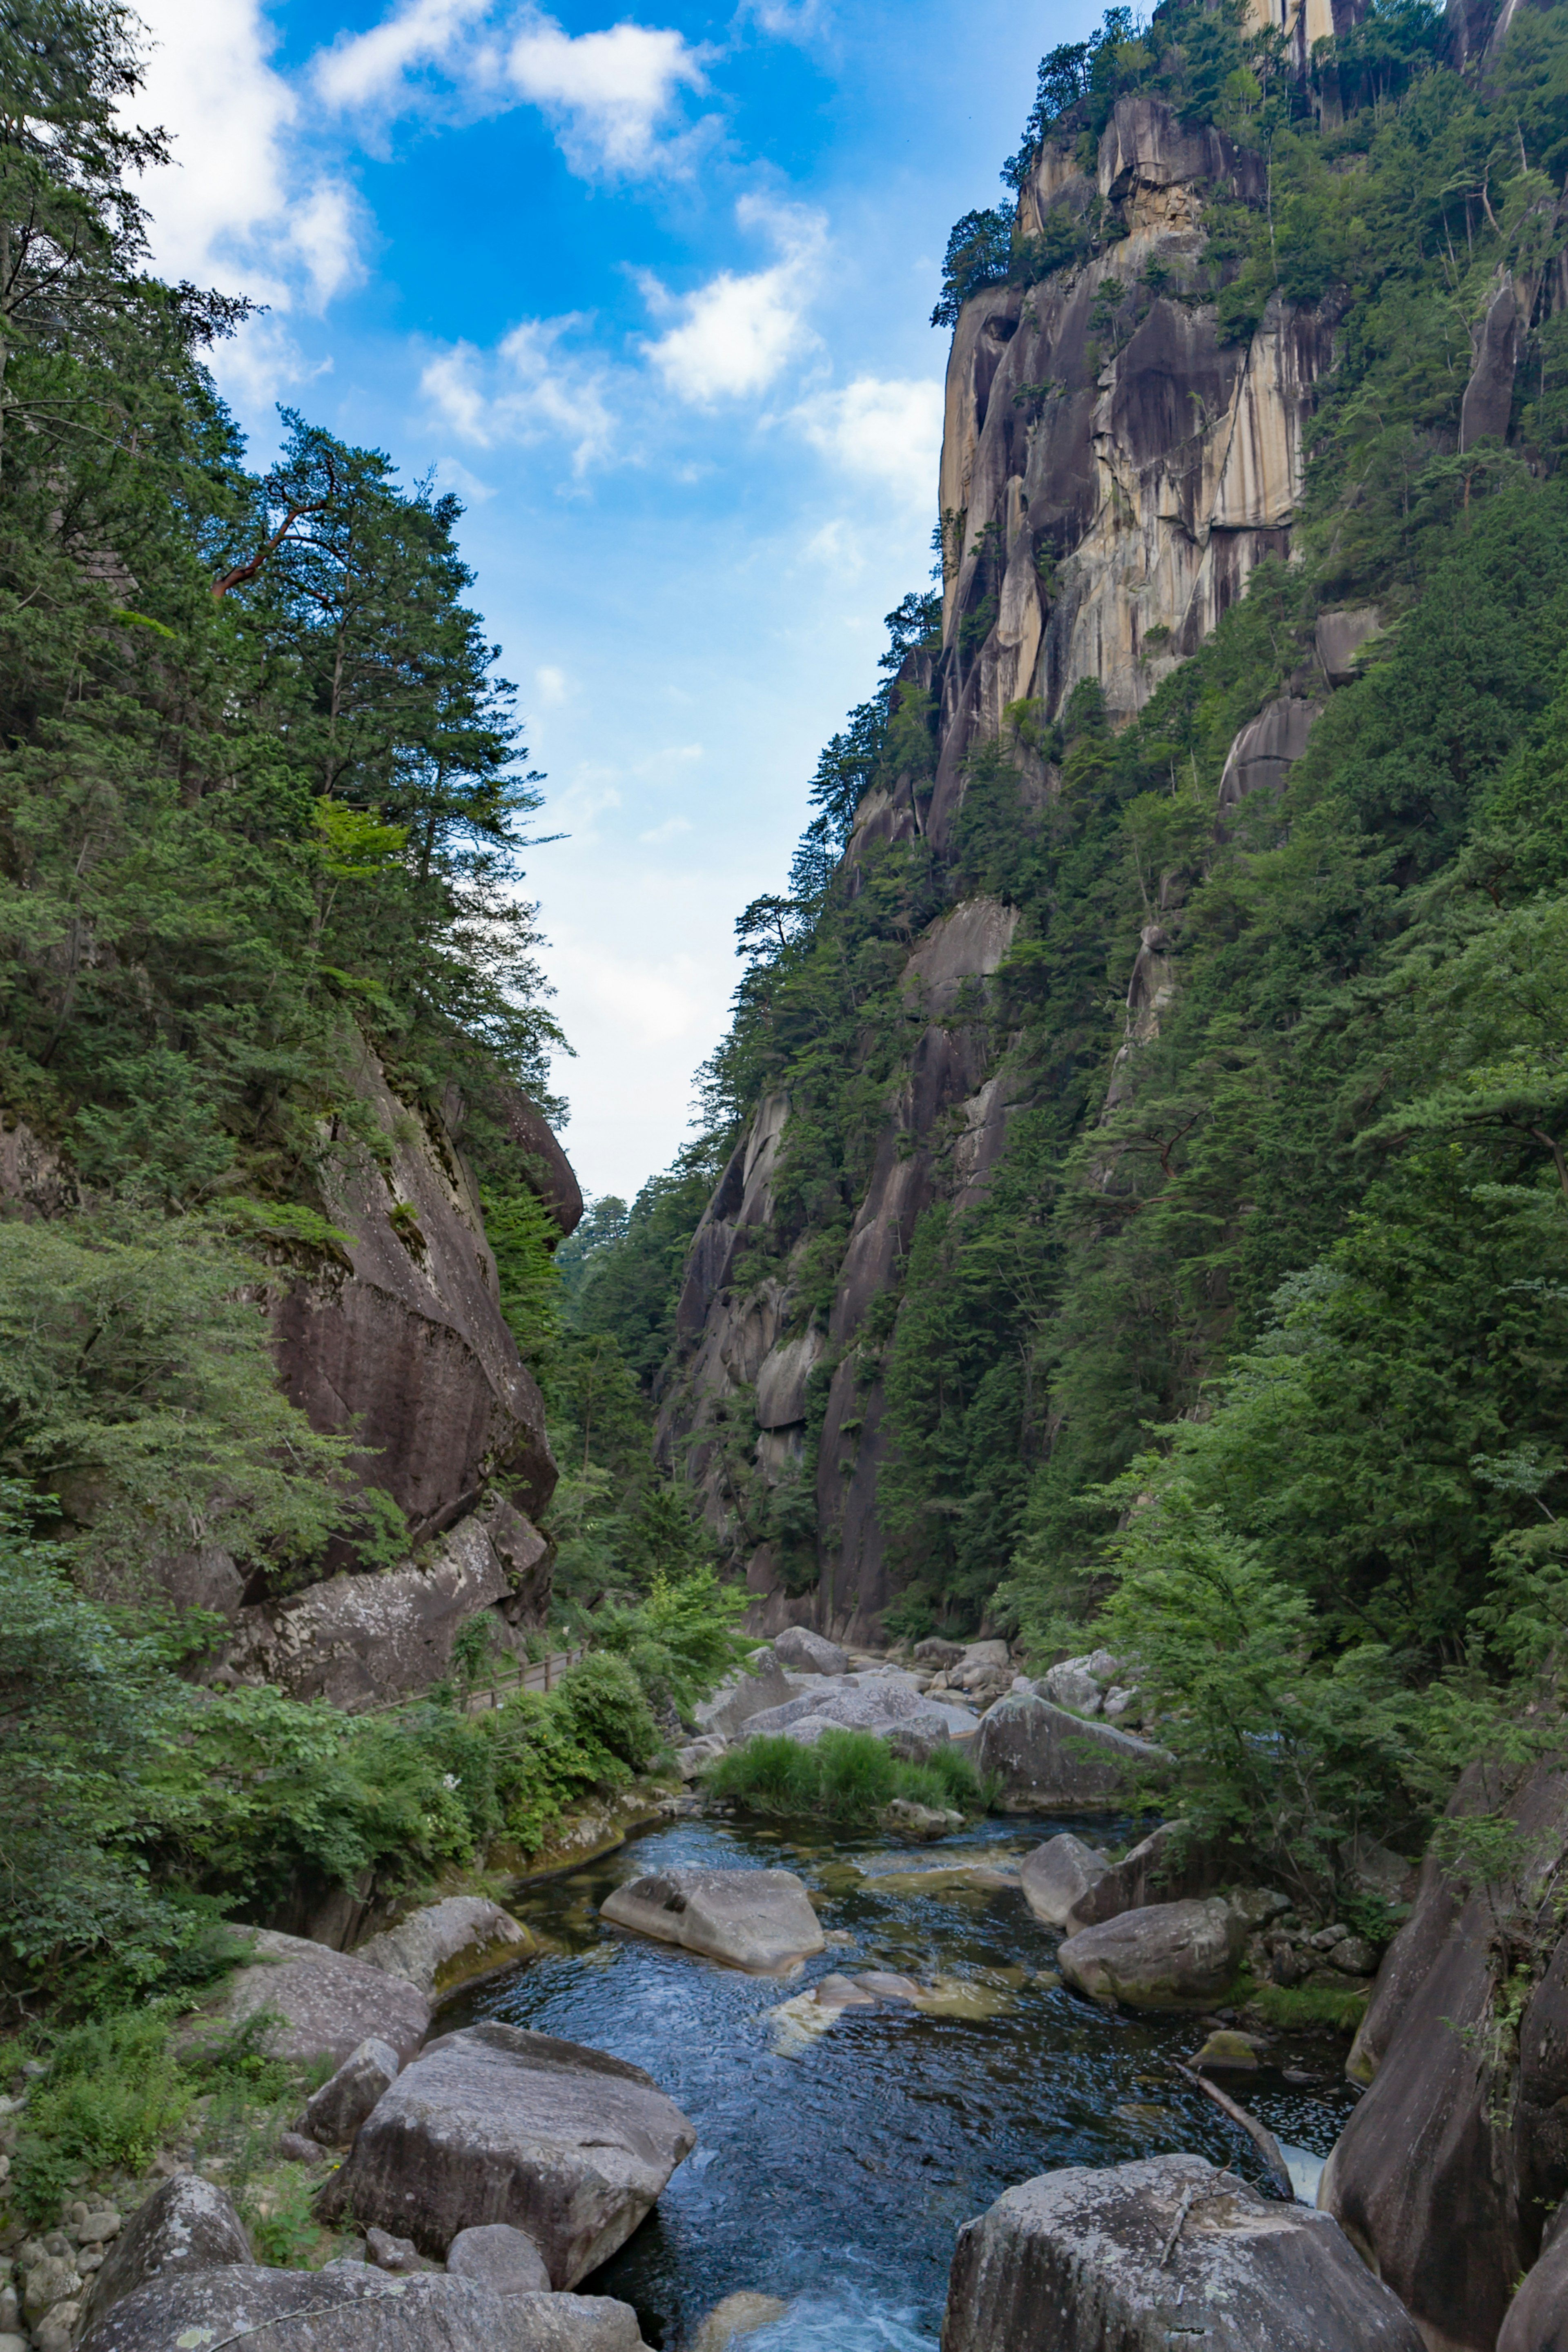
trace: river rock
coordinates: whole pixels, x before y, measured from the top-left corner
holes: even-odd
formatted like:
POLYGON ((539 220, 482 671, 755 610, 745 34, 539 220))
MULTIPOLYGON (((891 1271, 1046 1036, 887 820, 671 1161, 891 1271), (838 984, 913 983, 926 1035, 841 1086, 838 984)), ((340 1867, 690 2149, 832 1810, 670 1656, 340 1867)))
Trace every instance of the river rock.
POLYGON ((716 1732, 731 1741, 753 1716, 784 1704, 796 1694, 796 1688, 771 1647, 757 1654, 750 1663, 749 1670, 735 1670, 721 1681, 710 1697, 695 1706, 692 1716, 700 1733, 716 1732))
POLYGON ((85 2337, 81 2352, 171 2352, 174 2347, 205 2347, 210 2352, 243 2339, 247 2352, 640 2352, 640 2329, 631 2307, 607 2298, 546 2294, 498 2296, 466 2279, 435 2273, 395 2277, 366 2264, 344 2262, 313 2272, 256 2267, 207 2269, 149 2282, 117 2304, 85 2337))
POLYGON ((1508 2310, 1497 2344, 1496 2352, 1568 2352, 1568 2231, 1558 2231, 1524 2278, 1508 2310))
POLYGON ((929 1807, 910 1800, 896 1799, 889 1803, 882 1815, 883 1824, 894 1835, 926 1842, 942 1838, 963 1829, 964 1817, 957 1810, 929 1807))
POLYGON ((815 1991, 815 1999, 819 2007, 837 2011, 855 2007, 875 2007, 875 1996, 842 1974, 831 1973, 819 1980, 815 1991))
POLYGON ((1037 1694, 1058 1706, 1085 1717, 1096 1715, 1101 1707, 1103 1696, 1100 1687, 1080 1661, 1061 1662, 1037 1678, 1035 1687, 1037 1694))
POLYGON ((759 2293, 741 2291, 725 2297, 703 2320, 690 2342, 689 2352, 726 2352, 737 2338, 749 2335, 784 2316, 789 2306, 780 2298, 759 2293))
POLYGON ((1159 2010, 1205 2004, 1224 1994, 1233 1979, 1246 1939, 1241 1920, 1221 1898, 1147 1906, 1068 1937, 1058 1949, 1057 1963, 1067 1980, 1090 1997, 1140 2010, 1159 2010))
POLYGON ((682 1781, 689 1781, 698 1779, 708 1766, 726 1752, 729 1743, 721 1734, 710 1733, 685 1744, 676 1750, 676 1761, 682 1781))
MULTIPOLYGON (((1196 1838, 1181 1823, 1164 1823, 1131 1849, 1119 1864, 1111 1864, 1075 1904, 1067 1926, 1070 1935, 1144 1906, 1209 1895, 1237 1871, 1240 1858, 1234 1848, 1196 1838)), ((1277 1907, 1287 1907, 1281 1897, 1277 1907)))
POLYGON ((1394 2295, 1370 2273, 1331 2218, 1302 2206, 1266 2200, 1239 2179, 1191 2154, 1173 2154, 1104 2169, 1066 2168, 1013 2188, 961 2231, 951 2272, 942 2352, 1160 2352, 1191 2342, 1204 2352, 1423 2352, 1420 2335, 1394 2295))
POLYGON ((1058 1929, 1065 1927, 1075 1905, 1104 1876, 1110 1865, 1105 1855, 1068 1832, 1047 1840, 1026 1856, 1020 1870, 1020 1884, 1030 1912, 1046 1925, 1058 1929))
POLYGON ((500 2221, 521 2230, 539 2245, 556 2289, 569 2288, 614 2252, 640 2222, 696 2140, 692 2126, 643 2071, 593 2048, 489 2021, 441 2037, 401 2074, 362 2127, 350 2158, 321 2190, 317 2208, 324 2220, 354 2219, 411 2238, 425 2253, 441 2257, 460 2231, 500 2221))
POLYGON ((360 1946, 353 1956, 414 1985, 432 2000, 444 1997, 463 1982, 530 1957, 536 1946, 530 1933, 498 1904, 478 1896, 452 1896, 419 1909, 360 1946))
POLYGON ((238 2026, 265 2010, 282 2021, 266 2032, 266 2047, 271 2054, 307 2064, 330 2055, 335 2067, 343 2063, 363 2041, 374 2036, 388 2041, 405 2063, 419 2047, 429 2027, 430 2002, 417 1988, 363 1960, 304 1938, 262 1928, 252 1937, 253 1962, 239 1969, 190 2033, 198 2041, 218 2029, 238 2026))
POLYGON ((848 1658, 842 1648, 815 1632, 801 1626, 789 1626, 773 1639, 773 1647, 774 1654, 786 1667, 805 1672, 834 1676, 842 1675, 848 1668, 848 1658))
POLYGON ((962 1663, 966 1652, 963 1644, 939 1636, 927 1636, 915 1644, 910 1654, 915 1664, 942 1669, 962 1663))
POLYGON ((306 2105, 300 2129, 307 2137, 324 2146, 347 2146, 401 2069, 398 2055, 390 2044, 378 2037, 370 2037, 361 2043, 332 2076, 311 2095, 306 2105))
POLYGON ((1001 1803, 1007 1810, 1100 1810, 1124 1807, 1135 1780, 1168 1772, 1170 1759, 1165 1751, 1131 1735, 1077 1717, 1035 1695, 1012 1693, 999 1700, 983 1718, 976 1741, 976 1766, 982 1774, 995 1772, 1001 1784, 1001 1803))
POLYGON ((789 1871, 673 1869, 640 1877, 615 1890, 601 1906, 601 1916, 612 1923, 756 1974, 773 1974, 795 1968, 804 1958, 825 1948, 823 1933, 802 1880, 789 1871))
POLYGON ((906 1761, 925 1762, 951 1744, 952 1734, 946 1716, 937 1706, 928 1706, 918 1716, 897 1723, 879 1734, 891 1753, 906 1761))
POLYGON ((447 2257, 447 2271, 500 2295, 550 2292, 549 2272, 540 2250, 531 2238, 511 2225, 494 2222, 460 2231, 449 2245, 447 2257))
POLYGON ((169 2180, 136 2209, 110 2245, 93 2282, 88 2307, 89 2324, 95 2324, 113 2305, 153 2278, 250 2263, 253 2258, 247 2234, 226 2191, 198 2174, 186 2172, 169 2180))

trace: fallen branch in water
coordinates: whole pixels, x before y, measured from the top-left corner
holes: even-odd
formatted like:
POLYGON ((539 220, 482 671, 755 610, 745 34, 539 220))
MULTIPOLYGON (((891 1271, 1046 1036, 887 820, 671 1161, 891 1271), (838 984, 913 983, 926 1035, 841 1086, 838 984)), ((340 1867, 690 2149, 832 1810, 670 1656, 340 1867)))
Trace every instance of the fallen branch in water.
POLYGON ((1228 2117, 1248 2134, 1260 2151, 1277 2184, 1293 2202, 1295 2192, 1278 2141, 1273 2133, 1202 2074, 1178 2061, 1172 2061, 1176 2072, 1207 2095, 1228 2117))

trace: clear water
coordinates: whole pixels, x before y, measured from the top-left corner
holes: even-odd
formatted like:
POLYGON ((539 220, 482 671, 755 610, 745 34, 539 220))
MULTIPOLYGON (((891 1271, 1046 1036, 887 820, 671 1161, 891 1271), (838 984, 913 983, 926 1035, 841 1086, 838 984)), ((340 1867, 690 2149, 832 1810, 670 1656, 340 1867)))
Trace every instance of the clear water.
MULTIPOLYGON (((485 2015, 596 2046, 644 2067, 694 2122, 700 2140, 648 2220, 584 2287, 633 2304, 648 2346, 679 2352, 718 2301, 739 2289, 778 2296, 785 2315, 742 2339, 748 2352, 934 2352, 956 2230, 1011 2184, 1064 2164, 1104 2165, 1178 2148, 1196 2150, 1268 2189, 1253 2143, 1171 2070, 1203 2037, 1193 2022, 1107 2015, 1052 1980, 1056 1939, 1032 1918, 1016 1887, 912 1888, 903 1874, 971 1863, 1003 1866, 1061 1828, 1104 1840, 1114 1826, 1101 1820, 991 1822, 928 1849, 696 1819, 648 1832, 597 1863, 521 1893, 514 1906, 552 1948, 527 1968, 481 1987, 447 2023, 485 2015), (792 1867, 818 1895, 824 1928, 847 1937, 784 1983, 753 1978, 604 1926, 597 1906, 614 1885, 658 1866, 792 1867), (890 2006, 844 2011, 829 2027, 789 2006, 827 1972, 876 1967, 942 1988, 942 2014, 890 2006)), ((1307 2165, 1329 2152, 1353 2096, 1339 2074, 1343 2047, 1332 2041, 1281 2044, 1238 2095, 1307 2165), (1311 2089, 1286 2084, 1283 2065, 1316 2072, 1311 2089)))

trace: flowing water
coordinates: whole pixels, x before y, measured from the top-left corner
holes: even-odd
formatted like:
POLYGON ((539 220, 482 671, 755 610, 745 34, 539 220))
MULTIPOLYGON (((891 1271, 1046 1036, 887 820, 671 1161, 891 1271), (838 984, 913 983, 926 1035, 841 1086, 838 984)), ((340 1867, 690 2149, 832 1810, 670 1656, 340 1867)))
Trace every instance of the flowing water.
MULTIPOLYGON (((1105 2014, 1057 1982, 1053 1937, 1032 1918, 1016 1885, 974 1884, 963 1867, 1000 1875, 1043 1837, 1070 1828, 1098 1843, 1116 1825, 1059 1819, 986 1823, 931 1848, 890 1847, 887 1839, 692 1820, 648 1832, 596 1863, 522 1892, 513 1907, 548 1944, 544 1958, 477 1990, 457 2018, 491 2017, 598 2047, 642 2066, 692 2119, 699 2141, 645 2224, 584 2286, 633 2304, 649 2346, 679 2352, 714 2304, 742 2288, 785 2300, 785 2315, 742 2340, 749 2352, 934 2352, 956 2230, 1010 2185, 1064 2164, 1105 2165, 1178 2148, 1194 2149, 1268 2188, 1253 2143, 1172 2069, 1202 2038, 1193 2022, 1105 2014), (784 1983, 758 1979, 605 1926, 597 1907, 614 1885, 657 1867, 792 1867, 811 1888, 831 1946, 784 1983), (898 1970, 933 1990, 924 2009, 888 2004, 829 2015, 802 1998, 827 1972, 898 1970)), ((1353 2096, 1339 2074, 1342 2044, 1299 2042, 1268 2055, 1320 2076, 1312 2087, 1291 2086, 1273 2066, 1237 2094, 1304 2160, 1328 2154, 1353 2096)))

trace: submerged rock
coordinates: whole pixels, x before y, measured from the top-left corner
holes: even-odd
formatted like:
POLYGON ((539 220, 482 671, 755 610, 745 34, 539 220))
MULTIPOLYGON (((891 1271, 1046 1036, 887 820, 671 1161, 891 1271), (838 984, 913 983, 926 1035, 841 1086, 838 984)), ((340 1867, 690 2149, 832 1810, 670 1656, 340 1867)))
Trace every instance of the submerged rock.
POLYGON ((783 2317, 789 2306, 781 2299, 763 2294, 742 2291, 727 2295, 703 2320, 692 2338, 689 2352, 726 2352, 736 2340, 783 2317))
POLYGON ((395 2277, 366 2264, 342 2262, 312 2273, 258 2267, 209 2269, 151 2282, 120 2302, 86 2336, 81 2352, 214 2352, 242 2338, 248 2352, 640 2352, 640 2328, 631 2306, 606 2298, 569 2295, 496 2295, 463 2278, 434 2273, 395 2277))
POLYGON ((529 1932, 498 1904, 479 1896, 452 1896, 417 1910, 359 1947, 353 1956, 416 1986, 432 2000, 471 1979, 529 1957, 536 1947, 529 1932))
POLYGON ((1110 1866, 1104 1854, 1068 1832, 1047 1840, 1026 1856, 1021 1868, 1020 1884, 1030 1911, 1047 1927, 1065 1927, 1075 1905, 1105 1875, 1110 1866))
POLYGON ((696 2140, 692 2126, 642 2070, 593 2049, 505 2025, 486 2022, 441 2038, 403 2073, 361 2129, 351 2158, 321 2191, 317 2210, 325 2220, 353 2219, 408 2237, 426 2253, 442 2257, 460 2231, 500 2221, 521 2230, 538 2244, 557 2289, 570 2288, 616 2249, 640 2222, 696 2140))
POLYGON ((1101 2170, 1069 2167, 1013 2188, 961 2231, 950 2277, 942 2352, 1163 2352, 1190 2341, 1205 2352, 1423 2352, 1421 2336, 1395 2297, 1378 2282, 1330 2217, 1300 2205, 1267 2201, 1242 2180, 1194 2155, 1179 2153, 1101 2170))
POLYGON ((1136 2009, 1157 2010, 1200 2005, 1224 1994, 1233 1979, 1246 1939, 1243 1923, 1221 1898, 1146 1906, 1067 1938, 1058 1949, 1058 1964, 1068 1981, 1092 1998, 1136 2009))
POLYGON ((601 1916, 614 1924, 760 1975, 788 1969, 824 1948, 824 1935, 802 1880, 789 1871, 673 1869, 638 1878, 615 1890, 601 1906, 601 1916))

